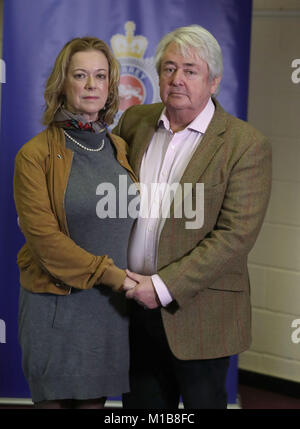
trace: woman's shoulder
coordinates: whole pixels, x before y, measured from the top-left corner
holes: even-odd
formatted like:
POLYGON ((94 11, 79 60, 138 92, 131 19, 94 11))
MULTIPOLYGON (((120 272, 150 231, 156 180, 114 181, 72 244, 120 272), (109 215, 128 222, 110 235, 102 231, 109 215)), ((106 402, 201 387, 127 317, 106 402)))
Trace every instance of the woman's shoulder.
POLYGON ((38 160, 43 159, 49 155, 51 142, 59 139, 60 135, 59 130, 54 127, 48 127, 36 135, 23 145, 17 153, 17 157, 24 157, 38 160))
POLYGON ((108 131, 108 135, 111 140, 114 144, 117 149, 117 151, 123 152, 123 153, 127 154, 127 150, 128 146, 125 140, 117 135, 113 134, 109 132, 108 131))

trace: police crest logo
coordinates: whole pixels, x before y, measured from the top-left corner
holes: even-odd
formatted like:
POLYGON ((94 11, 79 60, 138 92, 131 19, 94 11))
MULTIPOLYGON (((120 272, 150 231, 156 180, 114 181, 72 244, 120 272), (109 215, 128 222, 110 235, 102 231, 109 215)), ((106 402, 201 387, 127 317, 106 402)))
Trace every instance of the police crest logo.
POLYGON ((121 69, 121 75, 119 89, 120 101, 120 105, 116 120, 118 120, 122 113, 129 107, 136 104, 150 104, 154 102, 160 101, 158 82, 158 78, 154 63, 153 57, 147 58, 143 58, 148 45, 147 38, 141 35, 135 36, 134 34, 136 26, 133 21, 127 21, 124 26, 125 30, 125 35, 119 34, 112 36, 110 40, 113 52, 119 61, 121 69))

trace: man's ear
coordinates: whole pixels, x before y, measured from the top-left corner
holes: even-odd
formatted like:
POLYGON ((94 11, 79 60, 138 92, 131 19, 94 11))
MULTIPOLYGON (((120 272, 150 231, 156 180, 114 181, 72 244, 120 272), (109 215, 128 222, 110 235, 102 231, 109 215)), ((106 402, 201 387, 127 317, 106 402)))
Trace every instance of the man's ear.
POLYGON ((212 81, 210 90, 211 94, 214 94, 216 92, 219 85, 221 81, 222 77, 220 75, 219 77, 215 77, 212 81))

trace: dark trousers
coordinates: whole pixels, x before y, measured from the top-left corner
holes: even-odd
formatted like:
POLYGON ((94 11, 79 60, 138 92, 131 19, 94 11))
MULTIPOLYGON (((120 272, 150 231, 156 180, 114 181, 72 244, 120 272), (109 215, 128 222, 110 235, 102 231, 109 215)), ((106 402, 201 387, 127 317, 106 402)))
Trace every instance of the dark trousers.
POLYGON ((185 409, 223 409, 227 408, 226 376, 229 364, 229 357, 204 360, 180 360, 175 357, 170 350, 164 330, 159 309, 155 310, 145 310, 133 302, 130 330, 131 360, 130 371, 130 382, 131 392, 123 395, 123 407, 127 409, 178 409, 179 401, 181 396, 185 409))

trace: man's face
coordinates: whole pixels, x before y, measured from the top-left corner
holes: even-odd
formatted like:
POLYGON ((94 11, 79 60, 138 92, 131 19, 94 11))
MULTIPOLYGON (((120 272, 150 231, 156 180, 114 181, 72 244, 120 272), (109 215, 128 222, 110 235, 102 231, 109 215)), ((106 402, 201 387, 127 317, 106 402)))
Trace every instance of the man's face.
POLYGON ((160 96, 167 109, 167 113, 179 113, 180 110, 186 113, 193 119, 201 112, 206 105, 210 97, 215 91, 221 79, 217 78, 209 80, 209 71, 207 63, 200 58, 192 47, 184 57, 177 46, 173 41, 167 47, 162 57, 161 63, 159 83, 160 87, 160 96))

